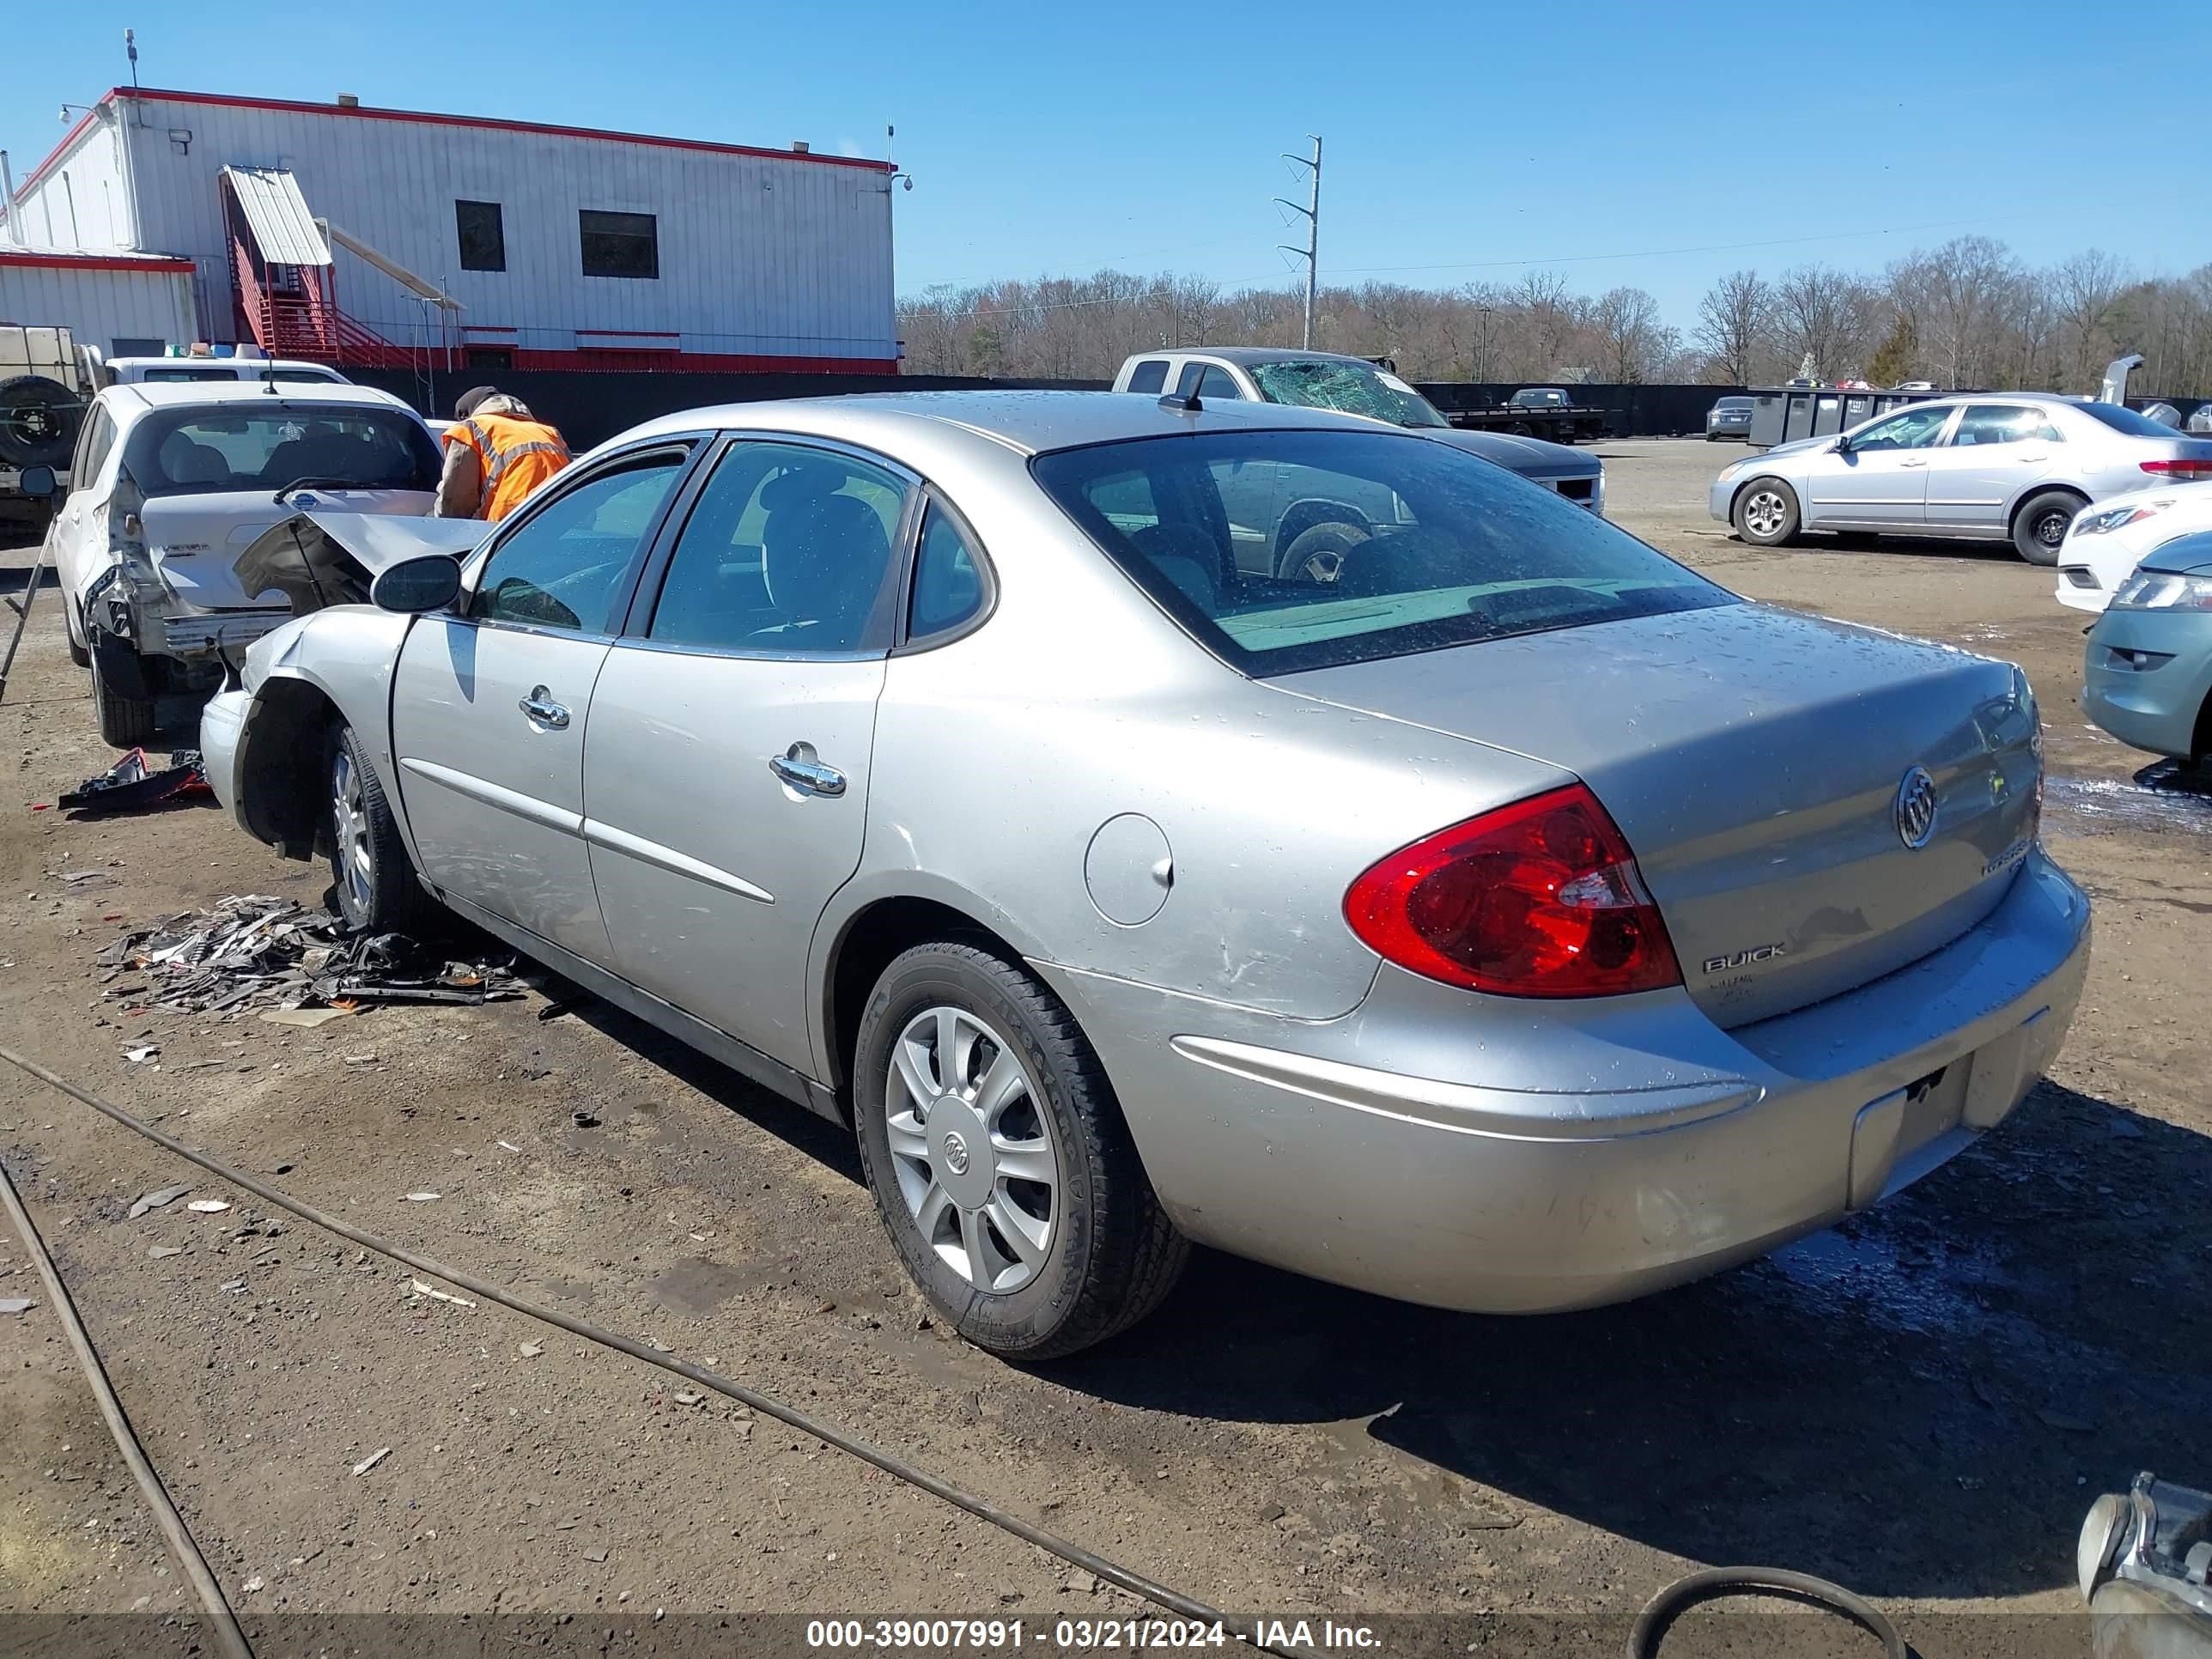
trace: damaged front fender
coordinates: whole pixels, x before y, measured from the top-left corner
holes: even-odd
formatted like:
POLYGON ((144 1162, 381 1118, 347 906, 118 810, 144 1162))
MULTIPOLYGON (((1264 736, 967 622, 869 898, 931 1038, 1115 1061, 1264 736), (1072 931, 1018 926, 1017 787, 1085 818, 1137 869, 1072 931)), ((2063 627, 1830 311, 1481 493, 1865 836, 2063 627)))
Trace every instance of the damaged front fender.
POLYGON ((286 597, 295 617, 334 605, 369 603, 371 583, 381 570, 405 560, 433 553, 459 557, 473 549, 488 527, 478 520, 303 510, 269 529, 246 547, 232 567, 246 595, 253 599, 275 591, 286 597))

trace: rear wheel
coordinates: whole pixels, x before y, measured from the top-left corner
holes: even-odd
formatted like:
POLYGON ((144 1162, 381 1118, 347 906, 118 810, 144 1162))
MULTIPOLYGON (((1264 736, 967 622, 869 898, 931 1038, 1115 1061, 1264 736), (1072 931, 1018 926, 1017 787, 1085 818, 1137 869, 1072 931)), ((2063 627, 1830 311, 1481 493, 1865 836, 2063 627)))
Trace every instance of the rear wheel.
POLYGON ((340 914, 352 928, 372 933, 418 931, 436 918, 434 904, 420 885, 380 781, 366 757, 366 746, 350 726, 341 725, 331 732, 325 774, 331 869, 340 914))
MULTIPOLYGON (((91 669, 99 729, 103 740, 116 748, 138 748, 153 741, 157 734, 156 705, 152 696, 118 688, 109 673, 102 671, 101 657, 109 653, 130 653, 131 649, 125 642, 110 641, 102 650, 86 653, 91 669)), ((149 665, 141 659, 137 661, 142 686, 149 665)))
POLYGON ((1765 476, 1748 484, 1736 497, 1733 515, 1736 532, 1747 541, 1760 546, 1786 545, 1796 538, 1801 524, 1798 500, 1790 486, 1778 478, 1765 476))
POLYGON ((913 1279, 949 1323, 969 1341, 1004 1358, 1036 1361, 1072 1353, 1111 1337, 1151 1312, 1170 1290, 1188 1253, 1154 1195, 1097 1057, 1065 1005, 1026 973, 976 944, 951 938, 915 946, 892 961, 876 984, 858 1031, 853 1068, 856 1130, 864 1166, 882 1220, 913 1279))
POLYGON ((2033 565, 2054 567, 2072 520, 2086 504, 2081 497, 2069 491, 2054 489, 2039 492, 2024 503, 2014 517, 2011 538, 2018 554, 2033 565))
POLYGON ((1352 550, 1372 538, 1370 532, 1364 526, 1333 521, 1311 526, 1297 536, 1281 555, 1276 574, 1279 578, 1333 584, 1340 575, 1345 559, 1352 550))

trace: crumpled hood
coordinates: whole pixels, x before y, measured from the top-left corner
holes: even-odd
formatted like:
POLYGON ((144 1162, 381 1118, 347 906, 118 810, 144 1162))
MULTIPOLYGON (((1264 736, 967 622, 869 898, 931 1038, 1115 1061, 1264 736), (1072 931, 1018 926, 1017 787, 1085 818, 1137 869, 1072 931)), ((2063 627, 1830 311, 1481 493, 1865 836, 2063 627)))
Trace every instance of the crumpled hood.
POLYGON ((233 568, 243 592, 250 598, 281 591, 297 616, 334 605, 367 603, 373 578, 385 568, 426 553, 444 553, 458 557, 473 549, 487 528, 478 520, 323 511, 298 512, 258 537, 234 562, 233 568))
POLYGON ((1447 428, 1419 428, 1421 434, 1462 449, 1526 476, 1547 477, 1596 476, 1603 471, 1598 459, 1571 447, 1516 434, 1447 428))

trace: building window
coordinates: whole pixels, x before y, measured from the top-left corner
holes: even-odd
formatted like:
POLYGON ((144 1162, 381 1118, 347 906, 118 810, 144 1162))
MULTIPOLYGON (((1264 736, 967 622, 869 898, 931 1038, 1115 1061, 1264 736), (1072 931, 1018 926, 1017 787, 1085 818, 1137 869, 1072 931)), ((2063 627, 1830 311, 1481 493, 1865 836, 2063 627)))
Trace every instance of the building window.
POLYGON ((501 207, 498 203, 457 200, 455 205, 460 268, 467 270, 504 271, 506 268, 501 207))
POLYGON ((658 278, 657 219, 649 214, 584 210, 580 211, 582 271, 586 276, 651 279, 658 278))

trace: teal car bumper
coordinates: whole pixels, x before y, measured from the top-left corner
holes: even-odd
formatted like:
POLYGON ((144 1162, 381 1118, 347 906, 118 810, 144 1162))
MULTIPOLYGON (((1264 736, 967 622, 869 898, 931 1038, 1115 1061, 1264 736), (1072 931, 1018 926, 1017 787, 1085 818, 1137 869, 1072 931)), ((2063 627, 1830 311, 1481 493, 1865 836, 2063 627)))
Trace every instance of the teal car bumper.
POLYGON ((2083 709, 2100 727, 2134 747, 2187 760, 2212 749, 2212 714, 2206 707, 2212 696, 2212 611, 2106 611, 2088 635, 2084 660, 2083 709))

